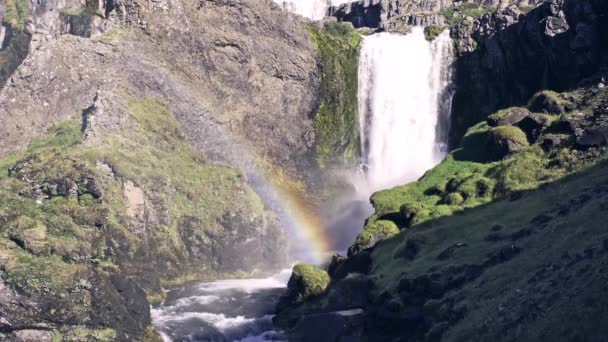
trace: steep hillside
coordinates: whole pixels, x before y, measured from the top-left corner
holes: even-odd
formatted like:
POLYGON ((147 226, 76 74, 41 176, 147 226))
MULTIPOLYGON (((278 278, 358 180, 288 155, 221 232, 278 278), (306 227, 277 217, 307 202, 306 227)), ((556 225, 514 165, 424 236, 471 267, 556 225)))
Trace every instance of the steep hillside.
POLYGON ((533 94, 520 107, 505 107, 468 128, 459 145, 446 159, 415 182, 376 193, 370 198, 375 211, 344 257, 336 255, 324 269, 297 265, 277 309, 275 324, 288 331, 291 341, 329 341, 344 340, 367 341, 522 341, 601 341, 605 332, 602 323, 607 314, 605 297, 601 293, 605 278, 603 274, 607 260, 605 221, 608 191, 608 92, 602 80, 605 75, 600 64, 594 64, 596 72, 570 90, 561 92, 546 90, 533 94))
MULTIPOLYGON (((542 186, 538 189, 514 191, 506 198, 419 224, 346 259, 335 258, 329 268, 331 281, 324 291, 315 290, 317 294, 306 297, 304 303, 285 298, 274 323, 290 331, 290 341, 331 341, 348 338, 365 341, 460 341, 483 340, 512 341, 601 341, 606 333, 603 321, 608 313, 606 298, 603 294, 608 256, 605 219, 608 208, 608 165, 605 160, 576 174, 542 186)), ((302 286, 290 280, 291 298, 300 297, 302 286)))

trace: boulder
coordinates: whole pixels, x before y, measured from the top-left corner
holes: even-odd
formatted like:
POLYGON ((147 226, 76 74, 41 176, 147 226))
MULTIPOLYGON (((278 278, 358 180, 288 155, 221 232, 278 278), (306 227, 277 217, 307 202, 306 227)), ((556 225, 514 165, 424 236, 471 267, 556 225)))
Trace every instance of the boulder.
POLYGON ((527 108, 517 107, 514 107, 502 110, 488 117, 487 121, 489 125, 493 127, 510 125, 514 125, 520 122, 531 114, 527 108))
POLYGON ((398 234, 400 230, 394 222, 382 220, 373 222, 365 226, 362 232, 358 235, 354 244, 348 249, 348 255, 351 256, 365 249, 374 247, 376 243, 380 241, 398 234))
POLYGON ((490 136, 488 149, 494 160, 499 160, 509 155, 520 151, 530 145, 525 134, 520 128, 513 126, 502 126, 494 129, 490 132, 490 136))
POLYGON ((602 126, 585 129, 581 135, 577 137, 577 143, 582 146, 586 147, 595 146, 606 146, 608 143, 608 125, 602 125, 602 126))
POLYGON ((277 312, 280 312, 284 309, 292 305, 301 303, 307 299, 317 297, 325 293, 330 282, 330 278, 327 272, 313 265, 307 264, 298 264, 293 267, 291 276, 288 282, 286 291, 281 297, 277 306, 277 312))
POLYGON ((529 103, 528 107, 531 111, 552 114, 562 114, 566 112, 566 110, 571 104, 567 101, 562 98, 560 94, 552 91, 541 91, 533 96, 529 103))
POLYGON ((342 257, 338 256, 333 258, 329 268, 328 272, 333 280, 339 280, 344 278, 348 275, 352 273, 356 273, 365 274, 369 273, 371 268, 371 264, 372 260, 369 251, 362 251, 347 258, 342 257))
POLYGON ((533 113, 526 117, 516 124, 526 135, 530 142, 536 142, 542 133, 544 129, 550 125, 551 121, 546 115, 542 114, 533 113))

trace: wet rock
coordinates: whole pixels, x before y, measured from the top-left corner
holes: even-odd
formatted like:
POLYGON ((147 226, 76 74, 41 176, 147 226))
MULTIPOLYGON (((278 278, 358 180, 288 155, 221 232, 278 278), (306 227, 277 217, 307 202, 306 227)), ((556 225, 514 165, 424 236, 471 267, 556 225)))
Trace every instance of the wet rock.
POLYGON ((368 302, 369 296, 373 283, 368 277, 358 274, 353 274, 331 285, 327 297, 328 304, 327 308, 332 311, 343 310, 358 308, 362 308, 366 306, 368 302))
POLYGON ((606 125, 596 127, 592 127, 584 130, 582 134, 577 137, 577 143, 582 146, 586 147, 595 146, 604 146, 608 145, 608 126, 606 125))
POLYGON ((362 251, 351 256, 347 258, 337 258, 333 260, 337 260, 331 264, 328 272, 331 276, 333 280, 337 280, 345 278, 348 274, 357 273, 364 274, 368 274, 370 270, 372 261, 370 251, 362 251))
POLYGON ((341 311, 315 314, 302 317, 295 327, 288 332, 289 337, 289 341, 311 341, 328 342, 343 341, 341 340, 350 341, 361 334, 364 323, 364 311, 360 309, 341 311))

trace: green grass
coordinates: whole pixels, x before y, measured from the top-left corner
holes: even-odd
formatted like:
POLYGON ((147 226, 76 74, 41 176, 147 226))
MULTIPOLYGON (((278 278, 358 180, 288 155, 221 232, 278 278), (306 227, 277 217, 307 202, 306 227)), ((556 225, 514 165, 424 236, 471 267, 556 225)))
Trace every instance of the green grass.
POLYGON ((350 27, 344 24, 336 23, 330 23, 322 30, 312 26, 309 27, 309 32, 314 45, 320 53, 322 64, 322 72, 320 90, 321 99, 315 118, 315 129, 317 141, 316 151, 318 164, 322 169, 336 164, 339 166, 357 159, 359 151, 358 104, 357 100, 358 84, 358 49, 361 39, 360 35, 350 27))
MULTIPOLYGON (((153 280, 142 284, 150 293, 159 292, 162 281, 179 280, 211 279, 222 274, 237 275, 242 270, 220 269, 221 265, 213 259, 217 240, 225 234, 225 222, 235 218, 240 221, 232 223, 239 228, 264 229, 268 222, 267 213, 261 200, 249 186, 242 171, 208 162, 190 146, 168 108, 158 99, 127 97, 128 123, 118 132, 104 135, 101 144, 89 147, 83 146, 80 123, 69 121, 50 128, 46 137, 34 140, 28 148, 0 161, 0 258, 4 281, 32 296, 43 296, 54 303, 60 316, 89 317, 91 306, 90 293, 80 290, 82 281, 99 272, 115 272, 153 280), (145 192, 147 213, 155 212, 162 216, 148 224, 145 237, 134 233, 126 211, 127 203, 123 185, 128 179, 145 192), (209 255, 209 260, 200 260, 189 255, 184 238, 195 240, 203 258, 209 255), (70 196, 60 194, 53 186, 65 182, 77 187, 77 194, 70 196), (92 179, 102 193, 94 195, 87 186, 92 179), (39 188, 51 198, 34 199, 39 188), (111 174, 97 167, 101 162, 111 166, 111 174), (7 169, 16 165, 19 173, 9 177, 7 169), (184 232, 188 220, 194 223, 184 232)), ((96 340, 105 340, 106 331, 89 331, 96 340)))
POLYGON ((478 19, 486 13, 490 13, 496 11, 496 8, 491 6, 481 6, 475 3, 465 3, 458 6, 454 6, 446 8, 439 12, 445 17, 447 22, 451 26, 463 22, 467 17, 471 17, 475 20, 478 19))
POLYGON ((3 23, 10 25, 14 29, 18 31, 23 31, 27 22, 29 18, 29 8, 30 4, 29 0, 6 0, 6 9, 4 14, 3 23))
POLYGON ((601 241, 608 239, 605 227, 606 195, 599 195, 598 190, 606 185, 608 165, 605 161, 599 165, 537 190, 524 192, 519 200, 500 200, 487 205, 463 211, 460 215, 447 217, 417 226, 377 245, 372 254, 373 263, 371 276, 375 284, 372 298, 389 293, 396 297, 400 280, 405 273, 410 280, 429 273, 437 274, 459 265, 479 265, 503 245, 514 245, 520 248, 519 254, 508 262, 486 269, 479 281, 471 281, 452 290, 449 294, 450 298, 471 298, 465 318, 454 323, 444 338, 448 340, 491 340, 505 334, 511 336, 503 340, 521 339, 528 340, 555 340, 567 330, 593 334, 597 328, 590 328, 585 325, 601 324, 601 319, 595 320, 589 312, 606 307, 604 303, 590 307, 582 302, 586 299, 601 296, 604 281, 597 283, 591 280, 592 275, 602 275, 603 267, 594 258, 564 267, 570 259, 563 259, 584 250, 601 249, 601 241), (518 305, 532 301, 539 296, 545 299, 551 297, 554 291, 562 291, 551 298, 562 298, 556 301, 549 301, 541 319, 530 319, 516 332, 503 329, 507 319, 517 319, 519 310, 539 309, 518 305), (549 279, 545 285, 543 277, 531 282, 547 265, 552 265, 551 271, 542 274, 551 277, 568 277, 568 286, 553 286, 549 279), (416 257, 410 260, 403 259, 398 251, 406 247, 407 241, 419 241, 416 257), (445 260, 437 257, 456 243, 462 246, 445 260), (502 315, 496 308, 506 305, 514 315, 504 316, 496 323, 497 315, 502 315), (530 223, 542 214, 549 218, 546 226, 530 223), (521 235, 522 229, 531 229, 530 235, 521 235), (576 204, 579 198, 586 198, 587 202, 576 204), (534 289, 546 285, 542 293, 534 289), (565 207, 570 210, 558 213, 558 209, 565 207), (584 265, 596 271, 587 273, 584 265), (570 288, 573 292, 569 295, 564 295, 570 288))

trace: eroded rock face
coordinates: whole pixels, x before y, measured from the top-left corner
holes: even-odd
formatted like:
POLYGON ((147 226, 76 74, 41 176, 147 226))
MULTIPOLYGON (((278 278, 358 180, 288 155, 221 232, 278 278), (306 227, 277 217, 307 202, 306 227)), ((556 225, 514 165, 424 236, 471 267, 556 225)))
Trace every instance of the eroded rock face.
POLYGON ((607 2, 592 0, 577 1, 565 0, 546 1, 525 16, 517 6, 510 6, 491 15, 486 14, 476 21, 465 21, 452 29, 452 35, 457 41, 457 47, 461 57, 457 60, 456 94, 454 99, 452 143, 456 145, 466 128, 500 108, 525 104, 537 91, 548 89, 561 90, 577 86, 591 79, 601 77, 598 72, 605 61, 607 34, 606 22, 602 19, 608 12, 607 2))

